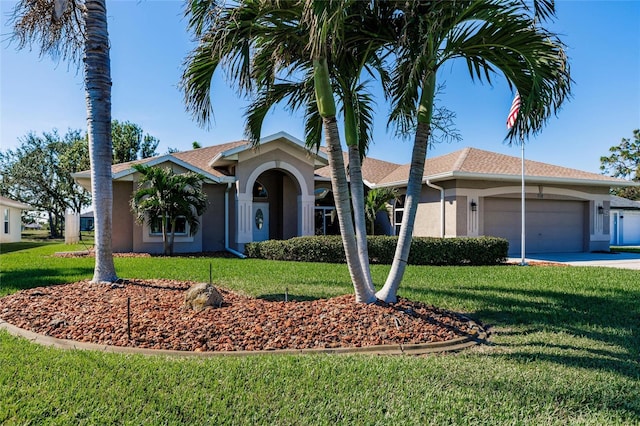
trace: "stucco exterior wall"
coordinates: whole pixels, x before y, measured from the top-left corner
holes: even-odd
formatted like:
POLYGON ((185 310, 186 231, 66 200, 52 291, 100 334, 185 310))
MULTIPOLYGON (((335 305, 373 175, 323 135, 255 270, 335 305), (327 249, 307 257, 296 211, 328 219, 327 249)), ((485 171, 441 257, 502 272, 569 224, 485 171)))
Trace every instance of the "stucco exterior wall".
MULTIPOLYGON (((519 200, 521 196, 521 186, 511 182, 463 180, 434 181, 435 184, 444 188, 445 200, 444 213, 445 237, 476 236, 485 235, 484 223, 485 219, 484 205, 486 197, 519 200), (475 211, 471 210, 473 202, 475 211)), ((584 217, 579 218, 580 223, 584 223, 584 249, 593 251, 608 250, 610 236, 609 211, 609 193, 607 187, 571 185, 540 185, 533 183, 526 183, 526 199, 531 200, 543 200, 551 202, 548 207, 552 207, 553 201, 579 201, 585 203, 584 217)), ((423 185, 420 201, 417 211, 414 236, 440 236, 441 229, 440 191, 423 185)))
MULTIPOLYGON (((202 217, 200 225, 202 232, 202 250, 207 252, 224 250, 225 239, 224 226, 224 210, 225 206, 224 201, 226 185, 214 184, 204 184, 203 189, 207 197, 207 208, 202 217)), ((228 196, 233 198, 233 192, 228 196)))
MULTIPOLYGON (((288 176, 284 176, 282 184, 283 191, 282 202, 282 221, 283 219, 282 235, 284 239, 288 239, 297 236, 298 228, 298 185, 288 176)), ((313 187, 311 187, 311 191, 313 191, 313 187)))
MULTIPOLYGON (((423 185, 420 196, 419 204, 417 209, 413 235, 423 237, 439 237, 441 229, 440 220, 440 192, 437 190, 423 185)), ((445 199, 445 215, 447 210, 446 201, 445 199)))
POLYGON ((128 181, 118 182, 117 180, 113 185, 112 229, 112 248, 114 252, 130 252, 134 250, 134 237, 135 239, 134 228, 139 234, 141 227, 134 224, 135 218, 131 210, 131 200, 134 190, 134 182, 128 181))
MULTIPOLYGON (((135 217, 128 207, 128 217, 125 217, 125 210, 120 208, 116 216, 116 205, 120 206, 129 205, 134 192, 138 186, 138 176, 137 172, 133 177, 133 181, 114 182, 114 212, 113 216, 114 220, 114 230, 116 222, 119 229, 117 239, 114 239, 114 252, 124 252, 128 251, 152 253, 163 253, 163 247, 162 236, 150 235, 148 223, 139 224, 135 222, 135 217)), ((203 251, 202 240, 202 225, 198 232, 193 236, 176 236, 174 244, 174 253, 184 253, 199 252, 203 251)), ((181 173, 186 171, 183 167, 172 165, 175 173, 181 173)))
POLYGON ((313 158, 309 156, 306 151, 287 142, 277 140, 261 146, 258 151, 243 151, 238 154, 238 162, 235 170, 237 191, 236 195, 237 209, 236 242, 239 249, 246 243, 253 240, 253 203, 259 201, 253 199, 253 185, 257 180, 264 184, 269 192, 269 238, 288 238, 299 235, 313 235, 314 215, 313 209, 314 193, 314 171, 313 158), (280 185, 275 181, 267 182, 271 179, 279 179, 280 185))
POLYGON ((0 224, 0 243, 12 243, 21 241, 21 229, 22 225, 21 218, 22 209, 4 205, 0 205, 0 220, 2 221, 0 224), (6 209, 8 216, 8 233, 5 233, 5 224, 4 222, 6 209))
POLYGON ((477 225, 477 211, 471 214, 468 197, 464 196, 456 196, 452 202, 450 203, 453 211, 455 212, 455 223, 448 224, 451 220, 451 218, 447 217, 447 225, 449 225, 449 229, 455 229, 455 234, 450 236, 454 236, 458 237, 465 236, 474 236, 473 231, 477 225))
POLYGON ((238 164, 236 168, 236 176, 239 186, 238 191, 244 193, 251 192, 252 187, 247 187, 254 183, 247 181, 252 172, 264 163, 275 162, 276 169, 280 163, 286 163, 299 170, 304 177, 305 185, 312 195, 314 186, 314 170, 312 160, 306 156, 305 152, 301 150, 291 150, 290 145, 283 142, 273 142, 259 148, 257 152, 249 151, 240 152, 238 164))

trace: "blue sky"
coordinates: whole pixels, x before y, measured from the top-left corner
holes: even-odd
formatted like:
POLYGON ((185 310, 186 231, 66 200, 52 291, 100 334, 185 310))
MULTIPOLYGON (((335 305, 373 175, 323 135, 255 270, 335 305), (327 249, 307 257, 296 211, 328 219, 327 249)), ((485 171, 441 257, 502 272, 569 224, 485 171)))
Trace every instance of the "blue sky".
MULTIPOLYGON (((559 0, 557 4, 558 18, 550 26, 567 44, 574 84, 572 98, 542 132, 527 143, 526 156, 530 159, 599 173, 599 158, 624 137, 631 137, 633 129, 640 126, 640 1, 577 1, 559 0)), ((133 0, 107 1, 111 42, 112 91, 112 114, 114 119, 132 121, 161 140, 159 150, 162 154, 170 147, 182 150, 190 149, 192 141, 198 141, 204 146, 243 139, 243 103, 229 87, 223 75, 216 75, 213 86, 215 120, 209 130, 199 128, 185 111, 182 96, 177 87, 184 58, 193 45, 185 29, 186 23, 182 16, 183 1, 133 0)), ((0 48, 0 149, 4 150, 18 146, 18 139, 31 131, 39 133, 57 128, 62 134, 69 128, 86 129, 86 114, 82 73, 64 63, 55 64, 49 57, 39 58, 38 52, 18 51, 7 40, 10 30, 6 21, 15 2, 0 0, 2 42, 0 48)), ((444 93, 439 95, 439 103, 456 113, 456 127, 463 137, 461 142, 435 144, 428 157, 445 154, 469 146, 519 156, 521 148, 504 144, 505 122, 513 96, 502 77, 496 77, 493 87, 471 82, 464 64, 454 63, 440 71, 439 81, 446 84, 444 93)), ((411 142, 402 140, 386 130, 387 105, 381 99, 378 104, 374 140, 369 156, 399 163, 410 161, 411 142)), ((268 116, 262 135, 285 131, 303 139, 302 116, 276 111, 268 116)))

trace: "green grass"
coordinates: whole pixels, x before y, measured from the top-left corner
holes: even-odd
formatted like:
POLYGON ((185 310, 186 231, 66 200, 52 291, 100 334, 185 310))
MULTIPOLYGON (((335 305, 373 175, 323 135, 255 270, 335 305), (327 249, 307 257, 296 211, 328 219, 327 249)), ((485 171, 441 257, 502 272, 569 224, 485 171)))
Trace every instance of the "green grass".
MULTIPOLYGON (((490 344, 455 354, 422 357, 366 356, 261 356, 242 358, 174 359, 59 350, 41 347, 0 331, 0 424, 425 424, 525 424, 529 425, 574 424, 640 424, 640 277, 636 271, 601 268, 565 267, 409 267, 400 295, 466 313, 483 322, 492 332, 490 344)), ((215 283, 256 296, 281 295, 286 290, 300 298, 327 297, 352 292, 345 265, 287 263, 256 260, 154 257, 150 258, 115 258, 118 275, 127 278, 172 278, 207 282, 211 263, 215 283)), ((92 276, 93 258, 52 258, 54 251, 81 250, 83 246, 46 245, 6 252, 0 256, 0 296, 26 288, 67 282, 92 276)), ((373 267, 374 280, 380 284, 388 270, 388 266, 373 267)))
POLYGON ((640 253, 640 247, 631 246, 613 246, 609 249, 614 252, 623 252, 636 253, 640 253))

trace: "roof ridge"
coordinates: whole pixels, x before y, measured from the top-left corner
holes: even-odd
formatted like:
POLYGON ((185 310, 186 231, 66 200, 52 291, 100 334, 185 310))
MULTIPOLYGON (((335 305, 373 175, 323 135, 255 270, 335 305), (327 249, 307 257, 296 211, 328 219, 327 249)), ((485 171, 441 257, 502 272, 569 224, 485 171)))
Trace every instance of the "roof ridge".
POLYGON ((467 158, 471 150, 471 147, 466 147, 461 150, 459 155, 452 168, 452 171, 460 170, 463 164, 467 158))

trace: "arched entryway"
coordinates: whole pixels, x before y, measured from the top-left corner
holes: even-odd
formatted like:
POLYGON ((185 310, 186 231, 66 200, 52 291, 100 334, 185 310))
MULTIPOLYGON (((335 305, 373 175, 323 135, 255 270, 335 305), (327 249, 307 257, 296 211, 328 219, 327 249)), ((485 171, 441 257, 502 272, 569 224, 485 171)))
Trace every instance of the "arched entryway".
POLYGON ((253 205, 253 225, 252 237, 253 241, 263 241, 269 239, 288 239, 298 235, 297 219, 298 215, 298 200, 299 188, 296 181, 287 173, 278 169, 271 169, 260 174, 254 183, 252 191, 253 205))
POLYGON ((238 187, 244 191, 237 193, 238 209, 238 218, 237 227, 238 243, 244 243, 269 239, 288 239, 296 236, 313 235, 313 193, 309 193, 309 189, 303 176, 300 171, 288 163, 281 161, 271 161, 263 164, 256 168, 249 176, 245 184, 238 187))

